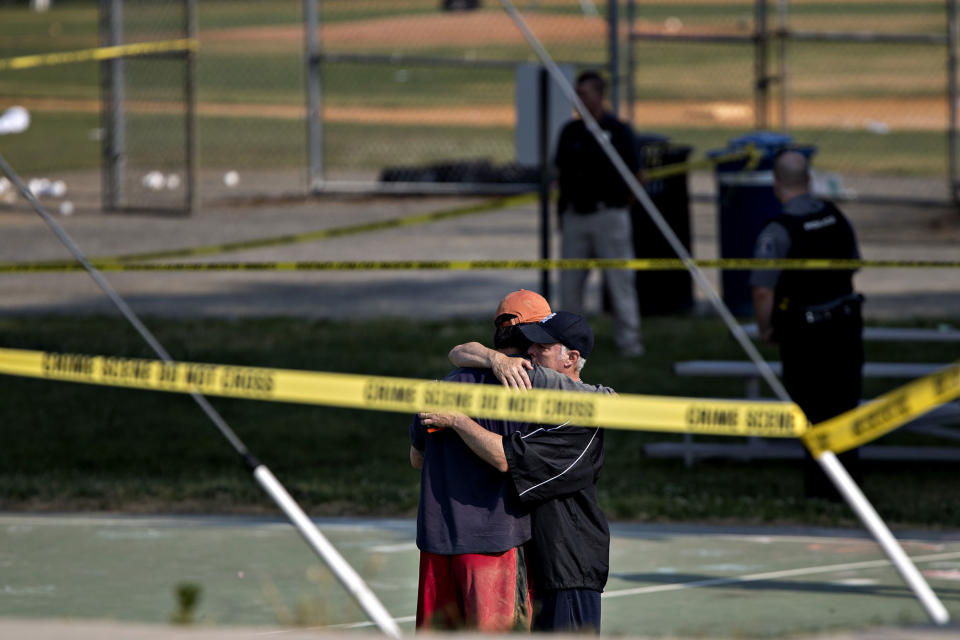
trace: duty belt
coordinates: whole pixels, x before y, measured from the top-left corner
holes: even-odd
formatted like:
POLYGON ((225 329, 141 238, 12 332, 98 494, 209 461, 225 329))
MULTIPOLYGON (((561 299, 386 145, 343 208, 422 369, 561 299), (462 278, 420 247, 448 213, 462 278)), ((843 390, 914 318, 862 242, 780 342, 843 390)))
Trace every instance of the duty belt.
POLYGON ((852 317, 862 303, 864 299, 862 295, 858 293, 853 293, 836 299, 829 302, 817 305, 808 305, 803 308, 803 318, 806 323, 811 325, 826 322, 837 319, 852 317))

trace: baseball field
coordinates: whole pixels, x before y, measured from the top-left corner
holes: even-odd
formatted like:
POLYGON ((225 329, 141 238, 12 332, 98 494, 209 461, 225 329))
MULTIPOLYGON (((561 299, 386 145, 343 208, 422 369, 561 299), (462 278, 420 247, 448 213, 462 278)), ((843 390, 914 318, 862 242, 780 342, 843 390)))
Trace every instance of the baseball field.
MULTIPOLYGON (((515 82, 513 67, 495 68, 417 63, 416 59, 531 61, 531 55, 521 35, 497 3, 489 2, 478 12, 452 13, 438 11, 434 0, 386 0, 376 3, 322 2, 320 39, 325 52, 410 58, 410 63, 328 61, 322 70, 324 139, 328 172, 373 175, 385 166, 481 158, 499 162, 512 162, 515 82)), ((948 114, 943 44, 790 42, 787 51, 787 128, 798 140, 819 146, 818 167, 850 174, 945 175, 948 114)), ((202 2, 198 7, 197 107, 200 154, 203 167, 259 170, 303 166, 305 151, 301 121, 304 116, 301 3, 294 0, 240 2, 202 2)), ((634 125, 638 130, 664 134, 701 152, 720 147, 753 125, 753 51, 750 45, 636 42, 634 125)), ((20 103, 34 111, 36 130, 4 143, 8 154, 24 172, 97 166, 98 68, 94 62, 1 72, 0 107, 20 103), (70 142, 56 150, 39 135, 42 128, 47 137, 70 142)), ((796 29, 939 35, 945 32, 944 6, 937 2, 859 2, 790 2, 789 24, 796 29)), ((45 15, 7 6, 0 57, 93 47, 97 42, 96 3, 64 2, 45 15)), ((160 157, 177 157, 166 148, 180 143, 176 113, 182 106, 181 78, 162 65, 145 62, 129 80, 128 109, 137 116, 130 141, 160 157)), ((583 13, 578 1, 520 3, 527 21, 555 58, 587 64, 606 64, 606 20, 583 13)), ((752 29, 752 2, 637 2, 634 32, 748 35, 752 29)), ((161 8, 174 13, 175 2, 148 8, 135 6, 142 14, 127 21, 132 41, 162 40, 172 27, 161 8)), ((770 106, 770 127, 781 127, 776 102, 770 106)), ((780 71, 772 57, 770 73, 780 71)))

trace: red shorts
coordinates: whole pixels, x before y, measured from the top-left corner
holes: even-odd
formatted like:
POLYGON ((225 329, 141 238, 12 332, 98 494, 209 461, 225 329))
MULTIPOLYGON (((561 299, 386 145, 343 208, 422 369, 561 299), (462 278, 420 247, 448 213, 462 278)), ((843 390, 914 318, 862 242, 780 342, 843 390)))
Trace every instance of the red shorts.
POLYGON ((439 555, 420 551, 419 588, 416 621, 417 629, 472 629, 491 632, 530 631, 531 600, 527 583, 527 570, 522 549, 516 548, 500 553, 484 554, 439 555))

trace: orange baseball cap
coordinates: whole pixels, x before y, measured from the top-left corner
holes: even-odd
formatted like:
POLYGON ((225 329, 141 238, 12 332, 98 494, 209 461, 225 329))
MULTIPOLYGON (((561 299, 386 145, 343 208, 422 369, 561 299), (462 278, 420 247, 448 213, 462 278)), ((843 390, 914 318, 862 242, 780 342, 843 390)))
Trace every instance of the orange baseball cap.
POLYGON ((532 291, 522 289, 510 293, 501 300, 497 308, 494 322, 496 326, 500 327, 540 321, 550 315, 552 311, 547 300, 539 294, 532 291))

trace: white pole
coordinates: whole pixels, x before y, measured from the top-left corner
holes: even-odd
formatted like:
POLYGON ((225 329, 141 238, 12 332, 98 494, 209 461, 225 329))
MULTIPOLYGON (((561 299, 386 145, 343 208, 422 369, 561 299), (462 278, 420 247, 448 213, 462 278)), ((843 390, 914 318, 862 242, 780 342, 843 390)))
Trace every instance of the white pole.
POLYGON ((949 613, 907 555, 854 481, 832 451, 824 451, 817 460, 865 526, 874 537, 902 577, 920 601, 930 618, 938 625, 945 625, 950 621, 949 613))
POLYGON ((253 475, 262 487, 274 500, 294 524, 305 540, 325 562, 343 586, 355 599, 383 633, 395 638, 401 638, 401 632, 392 617, 362 579, 309 519, 267 467, 260 465, 253 470, 253 475))

